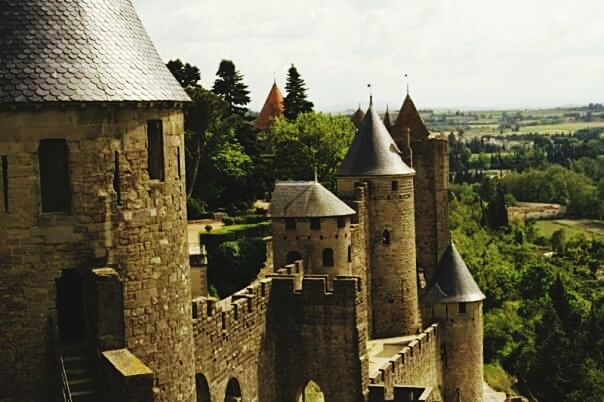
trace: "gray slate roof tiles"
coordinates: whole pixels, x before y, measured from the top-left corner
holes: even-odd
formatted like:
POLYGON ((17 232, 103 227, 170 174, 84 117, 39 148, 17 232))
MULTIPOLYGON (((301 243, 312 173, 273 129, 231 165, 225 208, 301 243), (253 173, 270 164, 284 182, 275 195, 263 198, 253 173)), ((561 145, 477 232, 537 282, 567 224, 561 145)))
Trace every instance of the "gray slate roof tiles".
POLYGON ((479 288, 458 251, 451 242, 442 257, 424 299, 427 304, 474 302, 484 300, 485 296, 479 288))
POLYGON ((162 101, 189 101, 188 97, 162 61, 140 21, 130 0, 0 0, 0 103, 59 102, 162 101))
POLYGON ((357 213, 345 203, 319 183, 312 181, 292 182, 278 181, 272 194, 271 203, 269 213, 271 218, 280 218, 289 217, 293 218, 310 217, 328 217, 347 216, 357 213))
POLYGON ((370 106, 361 123, 358 134, 356 135, 346 156, 336 173, 337 176, 377 176, 406 175, 415 174, 414 170, 405 164, 401 157, 400 151, 396 144, 372 106, 370 106))

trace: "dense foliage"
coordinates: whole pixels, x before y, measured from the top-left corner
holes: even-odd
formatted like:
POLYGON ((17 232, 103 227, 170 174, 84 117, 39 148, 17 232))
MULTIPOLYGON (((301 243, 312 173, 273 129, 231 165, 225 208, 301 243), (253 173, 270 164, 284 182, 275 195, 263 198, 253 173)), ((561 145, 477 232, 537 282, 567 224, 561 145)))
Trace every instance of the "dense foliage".
POLYGON ((604 243, 595 239, 564 237, 562 247, 554 241, 555 254, 549 257, 544 253, 549 250, 535 244, 536 234, 533 226, 530 222, 525 225, 512 222, 510 228, 504 231, 493 231, 484 227, 477 186, 454 186, 450 210, 450 222, 453 238, 480 286, 487 296, 485 303, 485 362, 493 364, 500 364, 518 379, 518 385, 522 393, 547 401, 601 401, 604 397, 604 281, 597 276, 604 261, 604 243))
POLYGON ((333 187, 335 183, 335 170, 345 156, 354 136, 355 130, 354 126, 349 118, 345 116, 335 116, 319 113, 302 113, 293 122, 283 118, 277 118, 271 129, 271 144, 274 154, 274 177, 281 180, 312 180, 315 169, 319 180, 333 187))

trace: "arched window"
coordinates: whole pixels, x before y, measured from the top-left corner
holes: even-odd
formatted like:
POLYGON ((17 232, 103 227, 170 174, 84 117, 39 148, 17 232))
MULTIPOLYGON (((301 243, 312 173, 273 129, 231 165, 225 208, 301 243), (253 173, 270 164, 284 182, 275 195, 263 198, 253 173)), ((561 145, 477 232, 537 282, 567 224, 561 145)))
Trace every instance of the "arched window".
POLYGON ((297 251, 293 250, 295 251, 290 251, 286 256, 286 265, 291 264, 295 262, 303 259, 303 257, 301 253, 297 251))
POLYGON ((196 396, 197 394, 196 402, 211 402, 210 392, 209 387, 207 380, 203 374, 196 374, 196 396))
POLYGON ((386 229, 386 230, 383 231, 383 244, 385 245, 389 245, 391 242, 391 238, 390 231, 386 229))
POLYGON ((224 402, 242 402, 242 395, 240 386, 238 380, 235 378, 231 378, 228 383, 226 389, 224 402))
POLYGON ((325 248, 327 249, 324 249, 322 254, 323 266, 327 267, 331 267, 334 266, 334 256, 333 249, 329 248, 325 248))
POLYGON ((301 390, 296 402, 325 402, 324 394, 318 384, 311 380, 305 386, 305 387, 301 390))

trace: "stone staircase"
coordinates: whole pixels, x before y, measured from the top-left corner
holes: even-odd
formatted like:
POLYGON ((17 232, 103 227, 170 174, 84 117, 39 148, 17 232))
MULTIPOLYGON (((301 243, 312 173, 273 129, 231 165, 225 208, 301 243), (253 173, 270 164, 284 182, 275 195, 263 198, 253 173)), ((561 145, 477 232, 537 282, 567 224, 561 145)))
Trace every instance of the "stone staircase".
POLYGON ((62 353, 66 376, 73 402, 102 402, 97 370, 95 364, 93 356, 91 356, 89 348, 84 342, 72 342, 66 343, 61 346, 62 353))

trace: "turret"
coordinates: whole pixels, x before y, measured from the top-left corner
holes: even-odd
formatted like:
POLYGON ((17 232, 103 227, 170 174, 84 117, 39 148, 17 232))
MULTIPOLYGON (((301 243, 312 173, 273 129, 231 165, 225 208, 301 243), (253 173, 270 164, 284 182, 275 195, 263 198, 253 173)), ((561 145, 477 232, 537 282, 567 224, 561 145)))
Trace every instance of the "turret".
POLYGON ((284 105, 283 103, 284 99, 281 91, 275 81, 271 88, 263 106, 255 122, 255 127, 260 130, 265 130, 269 128, 273 120, 280 116, 282 116, 284 111, 284 105))
POLYGON ((357 109, 353 114, 351 117, 351 119, 357 130, 360 128, 362 122, 365 115, 361 108, 359 103, 359 105, 357 109))
POLYGON ((351 245, 351 218, 356 212, 328 190, 317 181, 306 182, 277 182, 271 198, 271 204, 269 213, 272 221, 273 249, 273 255, 274 267, 279 268, 299 260, 303 260, 305 273, 318 274, 326 274, 332 277, 338 275, 351 275, 352 250, 351 245))
POLYGON ((448 157, 447 140, 437 137, 431 136, 415 106, 410 96, 407 94, 394 125, 390 131, 403 155, 403 159, 416 171, 414 192, 415 204, 415 222, 418 229, 416 234, 417 246, 417 257, 418 269, 429 281, 434 273, 438 262, 450 239, 448 224, 448 157))
POLYGON ((0 148, 3 181, 0 212, 0 278, 4 308, 0 308, 0 384, 0 400, 48 400, 60 375, 47 345, 94 343, 102 350, 127 348, 139 363, 135 370, 151 373, 152 383, 148 390, 156 401, 193 401, 195 394, 189 272, 186 238, 186 197, 184 175, 184 135, 182 104, 190 99, 162 62, 129 0, 23 0, 3 3, 0 18, 0 148), (109 304, 91 303, 83 284, 94 275, 93 268, 111 266, 106 277, 118 282, 109 304), (48 323, 51 316, 58 315, 58 339, 52 342, 48 323), (101 319, 117 323, 101 344, 97 331, 110 326, 101 319))
POLYGON ((369 283, 372 318, 372 337, 387 337, 415 333, 421 326, 419 314, 416 267, 414 206, 413 195, 414 170, 405 164, 401 158, 400 151, 371 105, 363 120, 359 130, 344 160, 336 172, 338 195, 345 199, 353 199, 355 183, 364 182, 368 185, 368 203, 369 283))
POLYGON ((424 316, 440 323, 442 330, 442 337, 441 354, 443 366, 444 388, 444 402, 483 402, 483 314, 482 310, 485 297, 474 280, 464 261, 454 245, 450 243, 443 255, 422 302, 425 310, 424 316))

